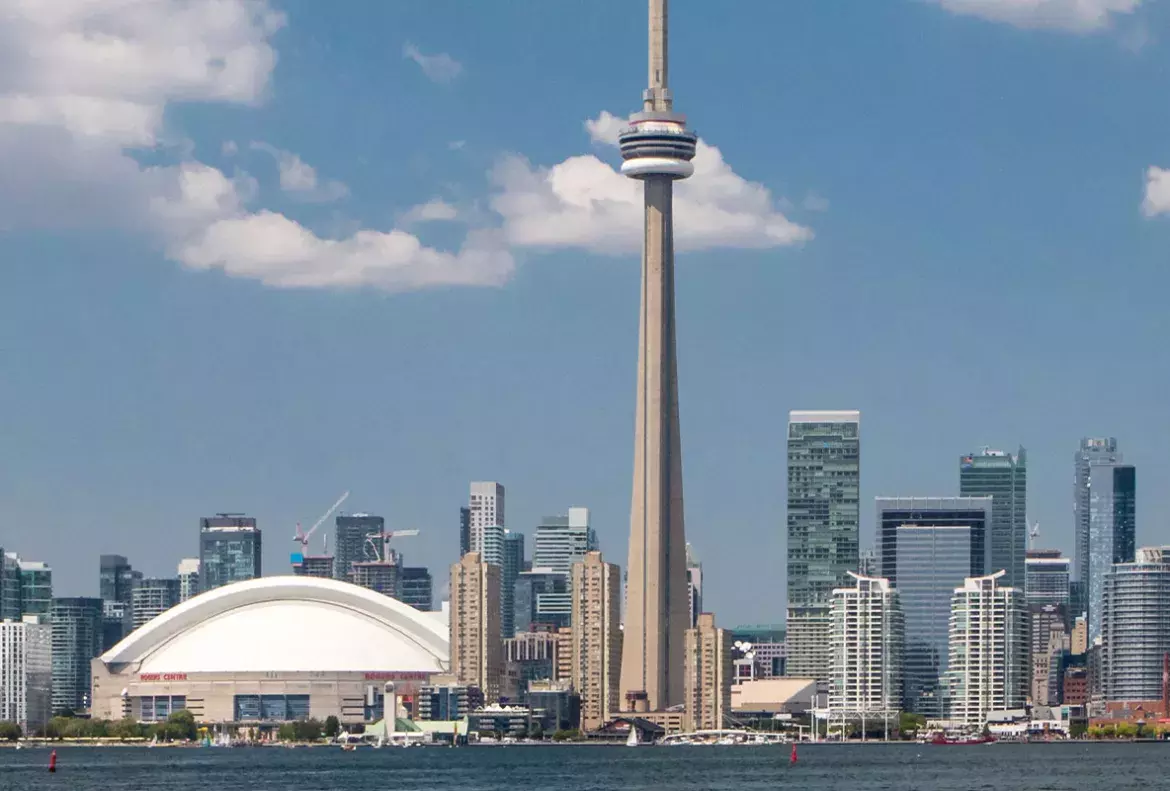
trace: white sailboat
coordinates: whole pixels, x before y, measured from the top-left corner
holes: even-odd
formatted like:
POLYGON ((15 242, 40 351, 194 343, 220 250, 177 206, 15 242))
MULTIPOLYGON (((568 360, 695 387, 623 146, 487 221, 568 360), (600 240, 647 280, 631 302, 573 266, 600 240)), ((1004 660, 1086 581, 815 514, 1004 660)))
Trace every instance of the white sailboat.
POLYGON ((638 737, 637 728, 631 724, 628 737, 626 743, 626 747, 634 747, 641 746, 638 737))

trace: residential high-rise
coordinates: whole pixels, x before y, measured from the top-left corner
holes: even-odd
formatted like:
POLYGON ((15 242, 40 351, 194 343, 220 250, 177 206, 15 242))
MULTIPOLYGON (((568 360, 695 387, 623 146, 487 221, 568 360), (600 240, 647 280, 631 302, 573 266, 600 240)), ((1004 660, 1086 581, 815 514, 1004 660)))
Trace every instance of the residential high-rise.
POLYGON ((21 582, 20 562, 16 553, 6 552, 0 547, 0 621, 7 620, 19 621, 21 617, 21 582))
POLYGON ((849 573, 857 570, 859 557, 860 413, 856 411, 794 411, 789 413, 787 460, 787 674, 827 681, 831 674, 829 609, 833 590, 849 584, 849 573))
MULTIPOLYGON (((505 487, 497 482, 487 481, 470 482, 469 493, 469 528, 473 531, 476 527, 493 526, 505 526, 505 487)), ((475 551, 473 546, 468 551, 475 551)))
POLYGON ((524 534, 506 529, 504 536, 501 569, 501 588, 500 597, 502 638, 511 638, 515 634, 514 618, 515 584, 519 574, 523 571, 525 563, 525 551, 524 534))
POLYGON ((1023 708, 1029 675, 1025 667, 1028 652, 1024 597, 1020 591, 998 584, 1007 574, 1001 570, 987 576, 967 579, 954 593, 949 628, 949 658, 947 675, 949 690, 949 719, 977 727, 984 726, 989 711, 1023 708))
POLYGON ((103 632, 103 600, 96 598, 54 598, 51 613, 52 710, 55 714, 63 711, 82 712, 87 710, 91 703, 91 660, 102 652, 103 632))
POLYGON ((571 598, 568 592, 569 578, 550 569, 535 567, 519 574, 514 585, 514 632, 552 631, 569 626, 571 615, 571 598))
POLYGON ((471 512, 469 507, 463 506, 460 509, 460 557, 470 551, 470 518, 471 512))
POLYGON ((1102 614, 1105 579, 1115 563, 1129 563, 1134 561, 1136 533, 1136 479, 1134 466, 1108 462, 1092 462, 1089 466, 1089 570, 1085 606, 1088 616, 1088 642, 1091 647, 1102 634, 1102 614))
POLYGON ((334 574, 336 579, 353 582, 353 563, 374 560, 373 552, 367 549, 367 538, 385 533, 385 521, 383 517, 364 513, 357 513, 350 515, 340 515, 335 518, 334 543, 334 574))
POLYGON ((51 568, 45 562, 20 560, 18 564, 20 573, 21 587, 20 599, 22 616, 40 616, 46 624, 51 611, 53 592, 51 568))
POLYGON ((863 576, 850 572, 854 585, 834 589, 831 610, 831 647, 833 672, 830 679, 829 710, 841 714, 867 714, 880 716, 888 721, 892 713, 902 709, 902 687, 903 619, 898 593, 887 579, 863 576))
POLYGON ((1025 563, 1025 592, 1028 605, 1059 605, 1067 609, 1070 604, 1070 560, 1062 556, 1061 551, 1040 549, 1027 551, 1025 563))
POLYGON ((515 637, 503 640, 504 663, 507 669, 514 673, 522 689, 526 689, 529 681, 548 680, 558 681, 559 653, 561 641, 555 632, 517 632, 515 637))
POLYGON ((1116 438, 1111 437, 1081 438, 1079 447, 1074 457, 1074 504, 1075 574, 1073 578, 1079 585, 1082 595, 1087 595, 1089 583, 1089 565, 1090 549, 1089 542, 1090 520, 1090 465, 1094 463, 1117 464, 1123 462, 1123 455, 1119 450, 1116 438))
POLYGON ((687 551, 687 574, 689 613, 690 615, 689 628, 694 628, 697 624, 699 614, 702 610, 702 564, 689 542, 686 547, 687 551))
POLYGON ((1160 701, 1163 697, 1163 655, 1170 650, 1170 546, 1139 549, 1133 562, 1118 563, 1106 574, 1103 587, 1101 666, 1103 692, 1106 701, 1160 701))
POLYGON ((731 712, 732 656, 732 641, 727 630, 715 626, 714 614, 701 612, 696 626, 685 631, 685 659, 684 668, 685 690, 685 729, 690 730, 707 730, 723 728, 731 712))
POLYGON ((994 499, 990 533, 990 569, 1006 571, 1004 584, 1022 592, 1025 585, 1025 556, 1027 545, 1026 451, 1021 446, 1015 456, 985 447, 977 453, 960 456, 959 475, 960 496, 990 496, 994 499))
POLYGON ((156 578, 152 579, 142 579, 132 592, 133 629, 137 629, 156 617, 179 603, 180 589, 179 580, 174 578, 156 578))
POLYGON ((477 552, 469 552, 451 567, 450 598, 450 651, 451 671, 459 684, 476 686, 483 692, 487 703, 496 702, 499 697, 502 671, 499 603, 500 567, 483 561, 477 552))
POLYGON ((989 566, 989 531, 993 516, 992 497, 876 497, 880 572, 898 592, 904 619, 903 683, 903 709, 936 719, 944 716, 946 708, 946 685, 944 680, 948 661, 948 624, 954 590, 967 578, 986 574, 989 566))
POLYGON ((615 564, 604 562, 600 552, 592 551, 571 566, 572 612, 572 675, 569 680, 581 697, 581 729, 594 730, 609 721, 610 717, 620 709, 619 680, 621 656, 621 572, 615 564))
POLYGON ((200 518, 200 591, 209 591, 224 585, 260 577, 262 573, 262 535, 255 518, 237 514, 220 513, 213 517, 200 518))
POLYGON ((200 562, 198 558, 183 558, 177 566, 177 576, 179 584, 179 602, 182 603, 199 594, 199 576, 200 562))
POLYGON ((686 128, 685 117, 674 112, 672 96, 668 87, 667 0, 649 0, 649 86, 643 94, 643 111, 633 115, 619 136, 623 175, 643 181, 644 225, 634 443, 634 456, 623 659, 620 688, 631 706, 660 710, 683 701, 684 632, 688 623, 682 469, 676 350, 673 223, 673 181, 691 176, 698 137, 686 128))
POLYGON ((428 568, 424 567, 402 567, 399 579, 399 599, 404 603, 424 612, 433 611, 433 580, 428 568))
POLYGON ((329 579, 336 578, 335 558, 331 555, 307 555, 300 553, 293 553, 291 557, 292 575, 329 579))
POLYGON ((362 561, 351 564, 351 581, 356 585, 390 597, 397 597, 399 590, 399 574, 400 568, 394 556, 389 561, 379 560, 362 561))
POLYGON ((37 615, 28 615, 21 622, 10 621, 0 622, 0 721, 16 722, 27 736, 43 728, 52 715, 52 627, 37 615))
POLYGON ((102 652, 110 650, 133 630, 133 616, 131 604, 117 601, 108 601, 102 600, 103 619, 102 626, 102 652))
POLYGON ((105 605, 103 609, 103 651, 111 648, 133 629, 132 594, 133 589, 143 578, 142 573, 133 569, 125 556, 113 554, 102 554, 99 559, 99 586, 100 596, 105 605))

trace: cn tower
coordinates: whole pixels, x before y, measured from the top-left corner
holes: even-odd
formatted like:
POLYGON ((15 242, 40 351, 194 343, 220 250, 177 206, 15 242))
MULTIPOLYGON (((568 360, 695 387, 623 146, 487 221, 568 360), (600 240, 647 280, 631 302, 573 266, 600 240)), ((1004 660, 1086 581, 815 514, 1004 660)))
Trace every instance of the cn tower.
POLYGON ((697 136, 686 129, 685 116, 674 113, 668 83, 667 0, 649 0, 649 75, 641 112, 634 114, 620 136, 623 174, 644 183, 644 220, 634 462, 626 604, 620 689, 627 710, 661 710, 683 702, 684 632, 690 625, 687 589, 676 347, 672 211, 673 181, 692 175, 697 136))

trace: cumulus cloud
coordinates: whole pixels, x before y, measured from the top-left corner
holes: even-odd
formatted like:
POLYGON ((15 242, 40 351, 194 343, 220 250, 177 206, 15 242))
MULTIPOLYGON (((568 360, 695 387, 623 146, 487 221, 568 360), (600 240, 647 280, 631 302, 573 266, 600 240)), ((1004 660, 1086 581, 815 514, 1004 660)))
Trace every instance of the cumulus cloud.
MULTIPOLYGON (((642 244, 643 200, 641 185, 596 156, 581 154, 548 168, 535 167, 518 155, 503 159, 493 170, 490 177, 497 190, 490 205, 503 219, 503 231, 512 246, 551 249, 573 247, 614 254, 637 251, 642 244)), ((676 249, 697 250, 719 247, 766 248, 796 244, 812 239, 813 231, 784 217, 766 186, 742 178, 725 162, 719 149, 700 140, 694 161, 695 175, 676 184, 674 209, 676 249)), ((606 111, 584 124, 595 143, 614 145, 623 122, 606 111)))
POLYGON ((320 183, 315 168, 303 161, 298 155, 263 142, 252 142, 249 148, 269 154, 278 163, 280 188, 285 192, 293 194, 304 200, 316 202, 332 202, 348 195, 348 189, 343 183, 333 180, 320 183))
POLYGON ((989 21, 1005 23, 1025 28, 1049 28, 1081 33, 1096 31, 1107 27, 1112 23, 1114 15, 1131 14, 1141 5, 1142 0, 932 0, 944 8, 956 14, 979 17, 989 21))
POLYGON ((429 79, 437 83, 448 83, 454 80, 462 73, 463 65, 446 53, 440 53, 433 55, 426 55, 414 44, 407 42, 403 47, 403 58, 415 62, 429 79))
POLYGON ((401 222, 407 224, 422 222, 445 221, 452 221, 458 218, 458 212, 456 208, 442 199, 436 198, 425 203, 414 206, 402 215, 401 222))
POLYGON ((1164 169, 1155 166, 1151 166, 1146 170, 1144 196, 1141 208, 1143 214, 1147 217, 1153 217, 1160 214, 1170 213, 1170 169, 1164 169))
MULTIPOLYGON (((262 101, 276 58, 269 39, 285 20, 262 0, 120 0, 98 4, 89 0, 12 0, 0 6, 0 174, 0 228, 52 228, 120 225, 155 237, 171 258, 189 267, 220 270, 281 287, 370 286, 392 291, 436 285, 493 285, 504 281, 512 270, 512 258, 496 233, 470 233, 459 250, 450 252, 428 248, 406 231, 359 230, 339 238, 327 238, 280 214, 246 206, 256 193, 256 182, 244 172, 232 176, 192 159, 190 150, 177 151, 179 162, 143 167, 134 155, 144 149, 166 154, 165 108, 177 102, 226 102, 251 105, 262 101)), ((290 153, 271 149, 280 166, 282 188, 306 197, 335 195, 339 187, 321 184, 314 169, 290 153)), ((236 143, 228 141, 220 151, 227 157, 237 152, 236 143)))

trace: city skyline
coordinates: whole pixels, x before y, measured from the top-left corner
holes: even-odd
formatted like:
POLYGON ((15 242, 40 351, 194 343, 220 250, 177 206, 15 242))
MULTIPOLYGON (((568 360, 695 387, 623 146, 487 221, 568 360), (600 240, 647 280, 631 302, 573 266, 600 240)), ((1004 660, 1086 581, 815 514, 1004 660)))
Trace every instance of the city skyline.
MULTIPOLYGON (((554 22, 550 10, 465 11, 474 36, 450 28, 441 10, 274 2, 284 25, 240 23, 261 67, 237 94, 169 83, 146 98, 109 79, 110 96, 139 96, 160 120, 136 139, 110 137, 41 154, 22 145, 56 138, 4 120, 0 161, 68 164, 87 151, 103 155, 84 201, 49 201, 71 216, 62 219, 0 191, 6 264, 0 277, 0 335, 21 340, 5 348, 0 410, 10 418, 0 458, 0 546, 52 565, 59 595, 93 595, 97 555, 122 552, 149 578, 173 575, 177 560, 198 555, 194 521, 219 511, 246 510, 265 531, 263 569, 286 569, 293 525, 315 518, 339 490, 354 488, 353 509, 382 514, 390 526, 424 531, 405 549, 411 563, 441 570, 451 562, 453 513, 470 480, 496 479, 510 486, 509 527, 529 535, 543 514, 588 505, 606 557, 624 565, 637 298, 637 228, 590 214, 588 232, 567 240, 558 217, 509 215, 518 266, 507 285, 384 295, 376 288, 271 289, 237 266, 232 277, 165 258, 172 236, 156 244, 97 208, 139 205, 125 196, 145 176, 122 152, 148 149, 151 164, 196 163, 256 190, 242 217, 277 211, 321 237, 349 238, 354 226, 389 230, 415 206, 489 212, 488 231, 502 227, 488 170, 517 188, 566 163, 593 168, 602 184, 619 184, 612 123, 640 88, 645 38, 625 4, 590 5, 555 49, 536 33, 554 22), (280 191, 279 162, 255 141, 292 153, 315 169, 316 189, 280 191), (404 44, 415 44, 420 60, 400 57, 404 44), (463 69, 442 71, 443 52, 463 69)), ((928 3, 871 4, 847 30, 813 3, 784 8, 763 1, 716 23, 715 36, 738 45, 709 48, 707 18, 676 8, 677 51, 698 54, 671 75, 711 169, 686 181, 688 211, 731 206, 764 229, 779 216, 816 235, 801 245, 771 245, 761 230, 736 239, 722 226, 678 240, 682 418, 686 423, 687 536, 704 560, 705 601, 724 623, 778 621, 783 604, 738 581, 766 579, 783 589, 783 414, 791 409, 857 408, 866 415, 860 546, 873 545, 873 496, 956 495, 954 457, 983 445, 1029 449, 1029 518, 1041 523, 1041 543, 1073 555, 1068 461, 1081 437, 1114 436, 1139 474, 1137 544, 1165 544, 1170 467, 1157 444, 1170 422, 1147 395, 1165 390, 1170 365, 1159 345, 1167 223, 1141 217, 1143 176, 1150 165, 1167 165, 1170 110, 1137 98, 1154 94, 1168 47, 1156 41, 1131 51, 1118 39, 1135 24, 1156 27, 1167 11, 1149 6, 1071 31, 987 23, 928 3), (765 101, 730 107, 725 88, 754 73, 789 75, 765 101), (711 202, 704 186, 720 175, 738 196, 767 188, 766 206, 711 202), (1121 302, 1128 308, 1072 347, 1069 323, 1121 302), (889 360, 913 356, 934 366, 933 380, 909 388, 889 360), (952 388, 976 366, 1000 391, 952 388), (1094 380, 1125 383, 1107 393, 1085 386, 1084 359, 1098 360, 1094 380), (1132 118, 1124 130, 1095 119, 1132 118)), ((459 250, 464 228, 440 219, 411 225, 402 226, 440 249, 459 250)), ((50 197, 69 174, 49 168, 32 180, 50 197)), ((183 34, 212 36, 197 24, 183 34)))

